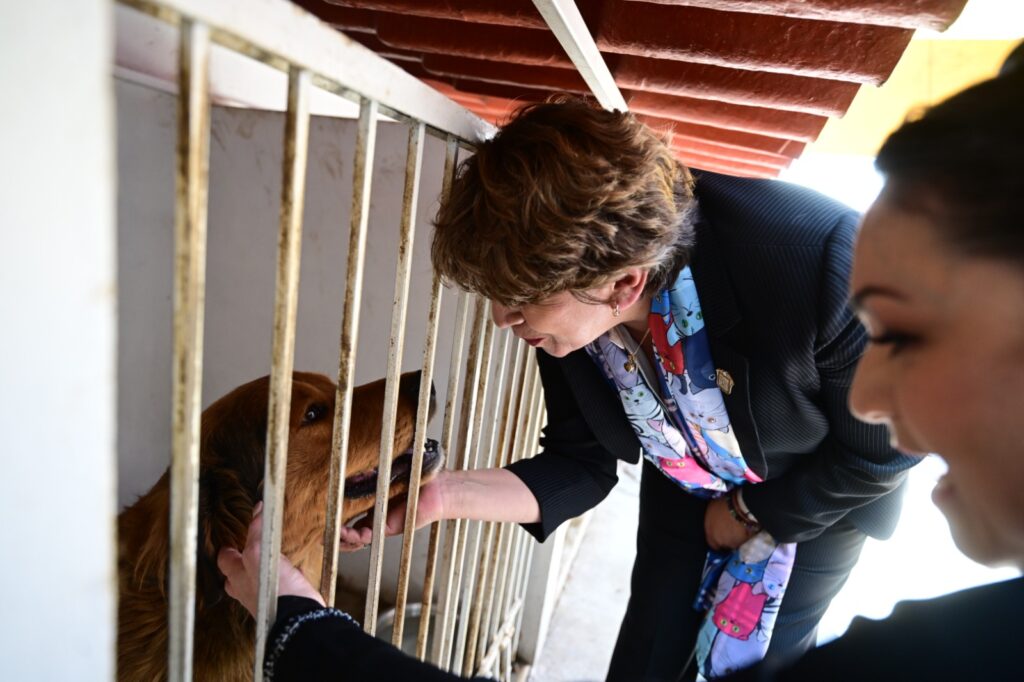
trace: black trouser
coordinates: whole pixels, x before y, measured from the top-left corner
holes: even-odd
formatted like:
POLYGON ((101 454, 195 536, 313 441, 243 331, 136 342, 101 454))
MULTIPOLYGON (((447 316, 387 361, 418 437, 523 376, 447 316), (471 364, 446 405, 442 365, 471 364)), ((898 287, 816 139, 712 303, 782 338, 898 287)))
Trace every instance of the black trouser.
MULTIPOLYGON (((703 616, 692 608, 707 553, 703 525, 706 501, 687 494, 649 463, 644 463, 641 483, 637 552, 631 580, 631 595, 612 658, 607 679, 611 682, 695 679, 696 664, 688 666, 703 616)), ((838 593, 858 558, 865 539, 863 532, 843 520, 817 538, 798 544, 793 572, 781 603, 766 659, 783 659, 798 655, 814 645, 818 623, 833 597, 838 593)))

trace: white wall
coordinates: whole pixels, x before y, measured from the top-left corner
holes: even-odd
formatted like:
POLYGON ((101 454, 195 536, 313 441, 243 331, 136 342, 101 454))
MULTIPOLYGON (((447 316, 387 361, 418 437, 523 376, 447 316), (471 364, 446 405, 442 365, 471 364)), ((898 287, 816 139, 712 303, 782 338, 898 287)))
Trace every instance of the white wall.
POLYGON ((107 0, 0 2, 0 89, 5 95, 0 114, 0 251, 4 261, 0 271, 0 432, 4 434, 0 483, 0 543, 5 557, 0 565, 0 676, 9 680, 108 680, 113 678, 115 605, 114 515, 115 511, 115 254, 113 132, 111 3, 107 0))
MULTIPOLYGON (((116 82, 118 125, 118 262, 121 280, 119 291, 118 503, 121 508, 149 489, 169 464, 171 316, 175 109, 175 97, 137 84, 116 82)), ((215 107, 212 118, 203 406, 239 385, 269 372, 284 116, 279 113, 215 107)), ((355 121, 315 117, 312 122, 306 196, 295 368, 336 376, 347 254, 355 121)), ((357 383, 372 381, 385 375, 408 127, 383 121, 378 128, 356 374, 357 383)), ((436 211, 444 159, 443 142, 427 135, 423 161, 403 370, 420 369, 431 274, 429 259, 430 220, 436 211)), ((446 388, 456 297, 445 292, 434 378, 440 396, 446 388)), ((346 574, 365 575, 367 552, 342 557, 346 574)), ((427 537, 417 535, 417 554, 425 556, 427 537)), ((437 438, 442 422, 440 413, 432 423, 430 435, 437 438)), ((396 560, 386 564, 394 573, 396 560)))

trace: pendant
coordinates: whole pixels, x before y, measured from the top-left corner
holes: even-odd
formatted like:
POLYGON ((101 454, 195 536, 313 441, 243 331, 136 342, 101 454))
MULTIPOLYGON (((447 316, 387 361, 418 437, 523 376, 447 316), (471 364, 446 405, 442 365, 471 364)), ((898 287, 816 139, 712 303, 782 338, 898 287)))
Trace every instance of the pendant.
POLYGON ((637 368, 634 355, 633 354, 629 354, 626 361, 623 366, 626 372, 631 373, 635 373, 637 368))

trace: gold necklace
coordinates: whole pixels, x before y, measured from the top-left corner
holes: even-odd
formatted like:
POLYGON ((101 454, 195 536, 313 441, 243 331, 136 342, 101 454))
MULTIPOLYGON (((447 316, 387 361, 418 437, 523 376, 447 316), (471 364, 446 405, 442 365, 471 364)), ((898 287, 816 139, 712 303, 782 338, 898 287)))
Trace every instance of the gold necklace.
POLYGON ((627 359, 623 366, 625 370, 630 373, 635 373, 637 370, 636 356, 642 349, 642 345, 645 341, 650 333, 650 328, 649 326, 644 335, 641 339, 635 351, 627 353, 627 359))

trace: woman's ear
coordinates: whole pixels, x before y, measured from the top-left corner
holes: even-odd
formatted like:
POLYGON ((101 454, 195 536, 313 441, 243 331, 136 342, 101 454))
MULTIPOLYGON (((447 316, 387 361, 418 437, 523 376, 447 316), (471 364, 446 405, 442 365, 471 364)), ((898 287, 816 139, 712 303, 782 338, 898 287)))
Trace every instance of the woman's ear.
POLYGON ((639 300, 642 296, 647 283, 649 273, 647 269, 631 268, 622 273, 613 283, 612 292, 612 300, 616 302, 620 308, 627 309, 639 300))

